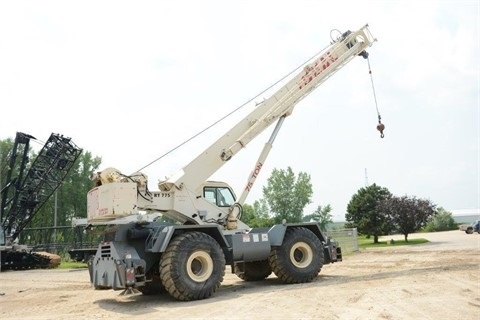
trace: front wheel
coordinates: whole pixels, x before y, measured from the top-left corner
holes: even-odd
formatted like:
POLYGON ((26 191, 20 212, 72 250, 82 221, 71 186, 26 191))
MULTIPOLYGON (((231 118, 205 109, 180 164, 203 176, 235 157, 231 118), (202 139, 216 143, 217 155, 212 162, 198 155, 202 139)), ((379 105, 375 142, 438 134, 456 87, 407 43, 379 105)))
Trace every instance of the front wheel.
POLYGON ((181 234, 172 240, 160 260, 160 275, 163 286, 171 296, 178 300, 187 301, 204 299, 210 297, 220 285, 223 280, 225 272, 225 258, 222 250, 218 243, 210 236, 201 232, 195 231, 181 234))
POLYGON ((278 278, 287 283, 303 283, 312 281, 319 273, 323 265, 324 257, 324 253, 322 244, 318 237, 310 230, 302 227, 287 229, 282 245, 279 247, 274 247, 271 252, 269 258, 269 262, 272 269, 278 278))

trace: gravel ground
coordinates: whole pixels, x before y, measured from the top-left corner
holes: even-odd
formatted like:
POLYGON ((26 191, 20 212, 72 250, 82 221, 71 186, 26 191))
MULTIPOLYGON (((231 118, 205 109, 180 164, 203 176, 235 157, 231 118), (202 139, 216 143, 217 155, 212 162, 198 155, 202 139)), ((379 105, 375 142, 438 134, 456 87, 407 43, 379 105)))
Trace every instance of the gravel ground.
MULTIPOLYGON (((0 319, 89 319, 93 318, 118 319, 311 319, 480 319, 480 234, 467 235, 459 230, 435 233, 413 234, 409 238, 426 238, 431 242, 421 245, 368 249, 346 256, 342 262, 325 266, 316 280, 307 284, 285 285, 273 275, 261 282, 245 282, 236 277, 228 267, 222 285, 213 297, 205 300, 189 302, 174 301, 167 294, 155 296, 132 295, 122 296, 119 291, 95 290, 90 286, 88 270, 46 270, 8 271, 0 273, 0 319)), ((395 235, 381 239, 400 239, 404 237, 395 235)))

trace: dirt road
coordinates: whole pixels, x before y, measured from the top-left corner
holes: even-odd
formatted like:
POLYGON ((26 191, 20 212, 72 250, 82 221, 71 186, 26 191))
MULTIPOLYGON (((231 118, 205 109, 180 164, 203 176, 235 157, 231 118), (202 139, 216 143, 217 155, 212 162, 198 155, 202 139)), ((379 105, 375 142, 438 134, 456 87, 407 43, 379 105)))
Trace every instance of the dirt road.
POLYGON ((309 284, 284 285, 273 275, 263 282, 244 282, 231 273, 228 267, 221 287, 211 299, 191 302, 176 302, 167 295, 151 296, 133 295, 119 297, 119 292, 92 290, 87 270, 51 270, 9 271, 0 273, 0 319, 179 319, 436 319, 480 319, 480 234, 468 235, 460 231, 445 232, 410 235, 409 239, 419 237, 430 239, 429 243, 423 245, 369 249, 345 257, 343 262, 325 266, 316 280, 309 284))

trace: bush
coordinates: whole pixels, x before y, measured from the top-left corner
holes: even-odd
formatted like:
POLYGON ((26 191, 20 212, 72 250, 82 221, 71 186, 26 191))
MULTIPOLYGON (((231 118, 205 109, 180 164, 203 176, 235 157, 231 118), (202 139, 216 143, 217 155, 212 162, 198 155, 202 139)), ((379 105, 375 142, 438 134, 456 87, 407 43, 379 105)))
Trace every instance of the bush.
POLYGON ((439 208, 436 215, 430 218, 424 230, 427 232, 433 232, 453 230, 457 229, 458 227, 451 213, 442 208, 439 208))

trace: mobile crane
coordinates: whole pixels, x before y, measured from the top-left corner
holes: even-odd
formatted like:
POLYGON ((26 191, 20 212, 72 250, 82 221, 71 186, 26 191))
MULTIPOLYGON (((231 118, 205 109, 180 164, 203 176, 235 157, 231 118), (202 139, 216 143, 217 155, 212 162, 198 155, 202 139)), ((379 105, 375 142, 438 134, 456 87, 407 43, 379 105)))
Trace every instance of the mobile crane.
POLYGON ((30 165, 28 157, 30 140, 35 138, 28 134, 17 132, 11 153, 10 152, 4 187, 0 191, 0 270, 12 269, 17 270, 50 267, 50 257, 34 252, 26 245, 16 243, 20 234, 61 184, 79 156, 82 150, 75 145, 71 139, 59 134, 52 133, 37 156, 30 165))
POLYGON ((368 57, 366 50, 376 41, 366 25, 355 32, 347 31, 339 36, 311 62, 306 64, 303 69, 270 97, 255 107, 255 109, 180 171, 158 184, 159 191, 149 191, 147 177, 139 171, 127 176, 113 168, 108 168, 96 174, 94 179, 96 186, 88 192, 88 223, 109 225, 95 255, 89 262, 90 281, 95 289, 107 289, 122 290, 124 294, 140 292, 147 294, 165 290, 175 299, 183 301, 204 299, 210 297, 222 283, 226 265, 231 266, 232 272, 245 281, 256 281, 264 279, 273 273, 285 283, 303 283, 312 281, 319 273, 323 265, 343 260, 339 245, 324 234, 317 223, 284 223, 265 228, 251 228, 241 221, 242 205, 259 173, 285 118, 291 114, 296 104, 356 56, 368 57), (269 140, 265 145, 241 195, 237 200, 231 186, 225 183, 207 179, 275 121, 276 125, 269 140), (175 221, 171 223, 145 218, 150 214, 161 213, 162 217, 175 221))

